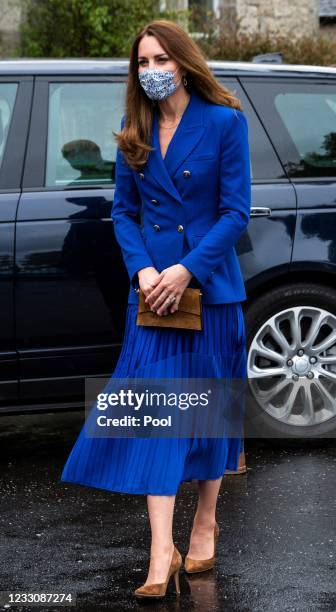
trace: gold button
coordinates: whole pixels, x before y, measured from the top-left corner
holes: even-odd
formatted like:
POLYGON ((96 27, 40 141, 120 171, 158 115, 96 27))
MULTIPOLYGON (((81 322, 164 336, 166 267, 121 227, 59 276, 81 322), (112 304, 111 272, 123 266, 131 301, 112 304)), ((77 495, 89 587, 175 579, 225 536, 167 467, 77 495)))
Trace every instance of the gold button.
POLYGON ((140 172, 139 175, 141 180, 145 179, 144 178, 144 173, 140 172))
POLYGON ((191 174, 189 170, 184 170, 183 172, 183 176, 186 178, 188 178, 190 175, 191 174))
POLYGON ((157 231, 160 231, 160 226, 156 224, 152 227, 157 231))
POLYGON ((180 225, 177 227, 177 231, 179 232, 182 232, 184 228, 182 227, 184 226, 180 225))
POLYGON ((158 201, 155 199, 151 199, 151 202, 156 205, 158 204, 158 201))

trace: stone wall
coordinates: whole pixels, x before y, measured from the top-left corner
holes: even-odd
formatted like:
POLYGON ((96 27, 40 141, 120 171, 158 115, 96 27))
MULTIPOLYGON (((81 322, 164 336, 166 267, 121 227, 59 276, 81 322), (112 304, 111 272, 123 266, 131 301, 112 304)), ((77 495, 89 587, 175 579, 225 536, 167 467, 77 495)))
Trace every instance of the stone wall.
POLYGON ((19 42, 19 26, 21 18, 21 8, 19 0, 0 0, 0 35, 1 39, 0 46, 2 50, 1 56, 11 56, 16 46, 19 42))
POLYGON ((220 0, 220 10, 223 18, 235 19, 240 31, 248 33, 263 33, 291 35, 298 38, 304 34, 310 35, 318 32, 320 28, 319 23, 319 0, 302 0, 298 1, 292 0, 220 0))

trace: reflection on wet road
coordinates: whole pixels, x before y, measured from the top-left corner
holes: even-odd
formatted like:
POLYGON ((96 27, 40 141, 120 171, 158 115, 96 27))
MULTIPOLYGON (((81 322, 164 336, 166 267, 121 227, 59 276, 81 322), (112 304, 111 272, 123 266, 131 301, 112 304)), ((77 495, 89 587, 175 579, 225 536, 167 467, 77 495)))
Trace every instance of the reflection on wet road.
MULTIPOLYGON (((84 412, 0 417, 1 498, 0 529, 1 590, 63 592, 77 593, 77 605, 75 610, 102 609, 131 610, 140 606, 131 593, 146 579, 150 541, 145 495, 128 495, 59 482, 59 475, 83 422, 84 412)), ((336 605, 336 444, 335 440, 297 442, 247 439, 245 443, 248 471, 246 475, 226 475, 223 479, 217 510, 217 519, 220 529, 215 568, 203 574, 188 575, 180 570, 181 595, 178 601, 173 591, 173 579, 163 602, 146 604, 152 609, 172 610, 283 611, 336 611, 336 605)), ((182 483, 176 499, 174 522, 174 541, 184 557, 186 553, 197 496, 197 484, 182 483)), ((43 607, 44 610, 63 609, 59 607, 43 607)))

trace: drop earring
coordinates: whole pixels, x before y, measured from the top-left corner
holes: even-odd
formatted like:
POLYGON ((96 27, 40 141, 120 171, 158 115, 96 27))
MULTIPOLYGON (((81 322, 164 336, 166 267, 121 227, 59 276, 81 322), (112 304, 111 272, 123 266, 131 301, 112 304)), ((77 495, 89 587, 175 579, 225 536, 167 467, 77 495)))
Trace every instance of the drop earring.
POLYGON ((185 75, 184 74, 183 81, 184 86, 187 86, 187 82, 188 83, 185 75))

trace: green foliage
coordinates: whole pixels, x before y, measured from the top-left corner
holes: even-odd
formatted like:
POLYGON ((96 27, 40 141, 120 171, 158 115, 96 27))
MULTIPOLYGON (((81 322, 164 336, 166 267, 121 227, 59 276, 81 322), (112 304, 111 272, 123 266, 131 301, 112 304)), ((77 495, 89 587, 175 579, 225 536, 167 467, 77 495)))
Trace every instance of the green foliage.
MULTIPOLYGON (((312 36, 307 35, 303 36, 279 35, 271 33, 260 33, 246 34, 240 29, 238 20, 232 15, 220 20, 211 12, 204 15, 202 21, 203 25, 202 31, 204 35, 197 41, 208 59, 219 59, 225 61, 251 61, 255 55, 274 52, 281 52, 283 63, 294 64, 302 64, 332 66, 336 64, 336 37, 329 37, 319 32, 312 36)), ((199 22, 201 19, 198 14, 199 22)))
POLYGON ((20 0, 20 4, 25 16, 22 20, 21 31, 21 44, 17 51, 17 56, 58 58, 67 57, 121 57, 128 58, 130 47, 138 30, 153 19, 168 19, 179 22, 195 39, 208 59, 218 59, 232 61, 250 61, 255 55, 272 52, 282 52, 283 62, 291 64, 335 65, 336 49, 336 39, 319 33, 314 36, 296 36, 254 33, 249 35, 242 32, 232 10, 224 17, 217 19, 212 11, 205 11, 195 7, 193 10, 159 11, 160 0, 20 0))
POLYGON ((159 11, 159 3, 152 0, 22 0, 26 17, 21 26, 21 47, 18 52, 23 56, 56 58, 77 57, 128 57, 130 47, 136 34, 141 27, 153 19, 160 18, 165 18, 173 20, 178 18, 179 12, 175 11, 165 12, 159 11))

